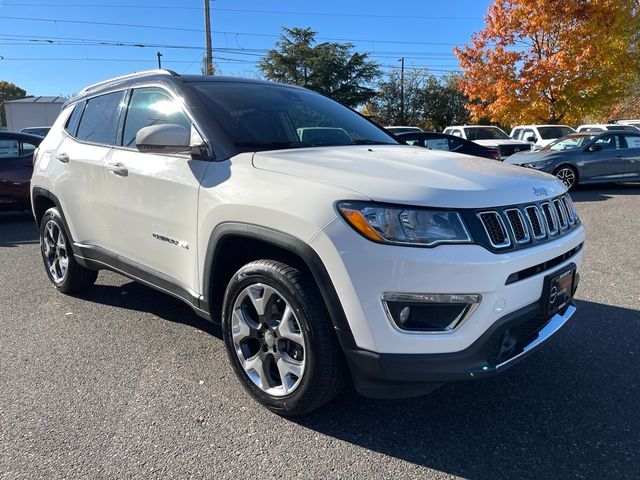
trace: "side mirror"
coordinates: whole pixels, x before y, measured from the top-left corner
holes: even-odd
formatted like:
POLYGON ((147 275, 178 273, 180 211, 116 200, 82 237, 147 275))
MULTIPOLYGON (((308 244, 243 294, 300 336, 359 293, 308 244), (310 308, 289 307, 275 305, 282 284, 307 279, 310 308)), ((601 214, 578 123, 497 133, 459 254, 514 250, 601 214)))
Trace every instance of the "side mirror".
POLYGON ((526 138, 527 143, 528 142, 532 142, 535 143, 537 140, 538 139, 534 136, 530 136, 526 138))
POLYGON ((587 150, 590 152, 597 152, 602 150, 602 145, 590 145, 587 150))
POLYGON ((154 125, 141 128, 136 135, 136 145, 139 151, 146 153, 163 153, 167 154, 178 153, 185 153, 191 151, 190 144, 190 133, 185 127, 175 124, 165 124, 161 125, 154 125))

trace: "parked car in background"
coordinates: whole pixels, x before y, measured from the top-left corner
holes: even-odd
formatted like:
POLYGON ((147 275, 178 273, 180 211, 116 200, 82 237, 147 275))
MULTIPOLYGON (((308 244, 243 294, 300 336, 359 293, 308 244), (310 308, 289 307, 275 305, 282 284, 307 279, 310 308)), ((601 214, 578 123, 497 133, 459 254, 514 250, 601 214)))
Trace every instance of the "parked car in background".
POLYGON ((38 136, 45 137, 49 131, 50 131, 51 127, 28 127, 20 130, 20 133, 25 133, 38 136))
POLYGON ((557 139, 576 132, 574 129, 566 125, 521 125, 513 128, 510 135, 511 139, 524 141, 533 144, 532 150, 538 150, 549 144, 557 139))
POLYGON ((33 135, 11 132, 0 132, 0 210, 30 210, 30 197, 29 192, 30 182, 33 171, 33 153, 42 141, 42 137, 33 135))
POLYGON ((394 134, 407 133, 416 133, 423 132, 422 128, 417 127, 407 126, 386 126, 385 129, 390 132, 394 134))
POLYGON ((640 180, 640 131, 608 131, 604 132, 584 132, 572 134, 555 141, 540 151, 514 155, 508 159, 507 163, 515 164, 553 174, 565 184, 569 189, 579 184, 636 181, 640 180))
POLYGON ((613 123, 611 124, 589 124, 581 125, 577 128, 577 132, 601 132, 611 130, 620 130, 636 132, 640 132, 640 129, 639 129, 632 125, 629 125, 613 123))
POLYGON ((396 136, 410 145, 425 147, 432 150, 441 150, 470 155, 497 160, 501 159, 500 153, 497 148, 487 147, 471 141, 455 136, 442 133, 428 132, 423 132, 419 133, 401 133, 396 136))
POLYGON ((531 150, 532 146, 530 143, 511 139, 501 128, 494 126, 480 126, 482 125, 466 126, 451 126, 446 128, 442 133, 453 135, 464 139, 469 140, 484 146, 498 148, 501 156, 503 160, 513 154, 518 152, 531 150))
POLYGON ((620 119, 622 120, 617 120, 612 123, 616 124, 625 125, 630 125, 635 127, 640 128, 640 119, 620 119))

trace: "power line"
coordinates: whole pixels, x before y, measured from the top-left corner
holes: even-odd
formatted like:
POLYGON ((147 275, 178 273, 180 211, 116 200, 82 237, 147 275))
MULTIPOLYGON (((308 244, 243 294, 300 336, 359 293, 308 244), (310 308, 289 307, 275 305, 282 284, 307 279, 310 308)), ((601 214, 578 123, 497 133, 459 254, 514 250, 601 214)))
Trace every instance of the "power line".
MULTIPOLYGON (((26 21, 79 24, 136 28, 153 29, 173 31, 185 31, 203 33, 204 29, 165 26, 161 25, 148 25, 108 22, 88 21, 59 19, 36 18, 9 16, 0 16, 3 19, 26 21)), ((459 43, 428 42, 390 40, 362 39, 336 38, 318 37, 319 40, 350 42, 361 42, 372 43, 395 44, 422 45, 455 46, 459 43)), ((276 34, 245 32, 217 31, 212 30, 212 33, 237 36, 246 36, 280 38, 280 35, 276 34)))
MULTIPOLYGON (((349 17, 362 18, 393 19, 436 20, 460 20, 464 21, 479 20, 483 17, 446 16, 404 15, 390 15, 358 13, 318 12, 275 10, 263 10, 245 9, 223 8, 218 7, 214 10, 221 12, 238 13, 244 14, 248 13, 255 14, 282 15, 309 16, 349 17)), ((22 3, 4 2, 2 6, 17 6, 58 7, 89 8, 117 8, 140 9, 148 9, 151 5, 133 4, 124 5, 122 4, 115 4, 95 3, 90 5, 84 4, 60 3, 22 3)), ((153 5, 153 9, 192 10, 202 10, 203 7, 177 5, 169 6, 161 6, 153 5)))

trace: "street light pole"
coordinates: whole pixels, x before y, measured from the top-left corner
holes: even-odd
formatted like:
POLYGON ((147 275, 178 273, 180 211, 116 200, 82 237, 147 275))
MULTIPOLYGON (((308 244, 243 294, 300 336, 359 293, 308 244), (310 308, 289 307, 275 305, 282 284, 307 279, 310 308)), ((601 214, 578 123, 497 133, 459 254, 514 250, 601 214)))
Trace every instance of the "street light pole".
POLYGON ((205 27, 206 52, 205 57, 205 75, 213 75, 214 73, 213 63, 212 46, 211 34, 210 17, 210 0, 204 0, 205 27))
POLYGON ((162 69, 161 60, 162 54, 158 51, 156 55, 157 55, 158 67, 158 69, 162 69))
POLYGON ((405 126, 405 110, 404 87, 404 68, 405 58, 401 56, 400 60, 401 64, 400 83, 400 124, 405 126))

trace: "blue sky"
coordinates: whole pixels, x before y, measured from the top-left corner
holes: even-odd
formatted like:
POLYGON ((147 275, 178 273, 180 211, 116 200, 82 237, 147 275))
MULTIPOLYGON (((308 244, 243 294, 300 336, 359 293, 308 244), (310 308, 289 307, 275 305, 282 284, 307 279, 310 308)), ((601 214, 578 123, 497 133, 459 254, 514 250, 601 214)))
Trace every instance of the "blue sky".
MULTIPOLYGON (((66 95, 77 91, 87 84, 125 73, 153 68, 157 65, 156 52, 161 50, 163 66, 181 73, 199 73, 204 50, 203 2, 199 0, 98 0, 94 1, 66 0, 0 0, 0 79, 16 83, 32 95, 66 95), (152 45, 148 47, 116 46, 115 43, 152 45), (129 24, 123 26, 105 24, 129 24)), ((215 0, 211 2, 214 60, 221 73, 239 76, 257 76, 256 62, 276 41, 282 27, 310 27, 318 32, 318 40, 351 41, 357 51, 368 51, 387 70, 399 67, 398 58, 405 56, 407 68, 429 67, 436 75, 459 69, 452 47, 469 42, 471 34, 483 28, 483 16, 491 0, 458 0, 454 2, 435 0, 393 2, 373 0, 306 2, 283 0, 215 0)))

